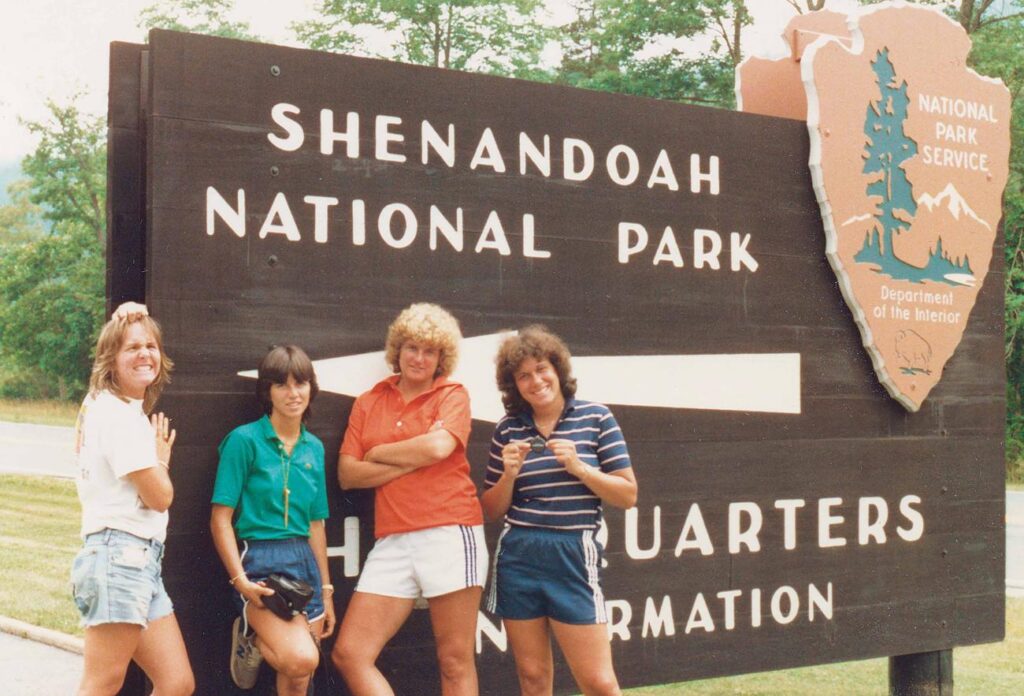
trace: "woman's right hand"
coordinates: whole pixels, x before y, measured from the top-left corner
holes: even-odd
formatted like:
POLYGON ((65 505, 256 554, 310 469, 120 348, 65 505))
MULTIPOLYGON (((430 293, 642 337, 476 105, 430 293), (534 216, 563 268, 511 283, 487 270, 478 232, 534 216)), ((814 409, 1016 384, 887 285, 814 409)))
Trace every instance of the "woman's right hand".
POLYGON ((503 476, 509 476, 514 480, 518 475, 524 462, 526 454, 530 448, 530 443, 526 441, 511 441, 502 448, 502 459, 504 470, 503 476))
POLYGON ((251 603, 260 608, 264 608, 262 597, 274 594, 274 590, 270 589, 261 583, 253 582, 244 576, 234 582, 235 589, 247 599, 251 603))
POLYGON ((133 321, 145 316, 149 315, 146 305, 131 301, 127 301, 118 306, 112 314, 112 318, 119 320, 133 321))

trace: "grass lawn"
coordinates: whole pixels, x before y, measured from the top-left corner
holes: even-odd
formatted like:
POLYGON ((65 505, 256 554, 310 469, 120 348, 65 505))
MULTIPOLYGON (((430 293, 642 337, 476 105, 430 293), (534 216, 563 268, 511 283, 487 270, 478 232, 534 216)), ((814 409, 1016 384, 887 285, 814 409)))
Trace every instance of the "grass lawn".
POLYGON ((0 420, 5 421, 33 423, 47 425, 74 426, 80 404, 57 401, 28 401, 0 399, 0 420))
MULTIPOLYGON (((0 475, 0 614, 80 636, 68 580, 70 564, 79 547, 79 505, 72 481, 36 476, 0 475)), ((633 696, 669 696, 676 694, 767 696, 771 695, 884 694, 887 690, 887 660, 878 659, 634 689, 627 692, 633 696)), ((954 677, 957 693, 1014 696, 1024 692, 1024 599, 1007 599, 1007 639, 1002 643, 955 649, 954 654, 954 677)))
POLYGON ((0 614, 41 626, 79 635, 78 616, 71 598, 69 579, 71 561, 80 546, 79 529, 79 505, 73 481, 47 477, 9 475, 0 475, 0 614))

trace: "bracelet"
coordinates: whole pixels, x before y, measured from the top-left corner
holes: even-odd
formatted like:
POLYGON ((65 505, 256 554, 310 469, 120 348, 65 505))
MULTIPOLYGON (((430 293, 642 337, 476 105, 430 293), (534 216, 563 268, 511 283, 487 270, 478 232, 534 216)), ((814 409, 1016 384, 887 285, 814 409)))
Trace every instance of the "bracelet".
POLYGON ((166 461, 158 460, 158 465, 164 468, 169 471, 169 463, 166 461))
POLYGON ((234 583, 240 578, 247 578, 246 574, 243 570, 243 572, 230 579, 228 583, 234 586, 234 583))
POLYGON ((330 583, 327 583, 322 585, 322 590, 328 590, 332 592, 335 590, 334 585, 330 583))
POLYGON ((580 477, 580 482, 584 481, 590 477, 591 470, 589 466, 585 465, 584 466, 584 475, 580 477))

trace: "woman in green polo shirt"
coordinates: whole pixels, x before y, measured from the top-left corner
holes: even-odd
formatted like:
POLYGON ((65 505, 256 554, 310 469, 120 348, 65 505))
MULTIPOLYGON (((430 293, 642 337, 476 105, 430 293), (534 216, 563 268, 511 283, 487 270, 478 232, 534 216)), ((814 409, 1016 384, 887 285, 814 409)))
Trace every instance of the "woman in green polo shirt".
POLYGON ((311 360, 299 347, 290 345, 273 348, 258 369, 257 394, 266 415, 231 432, 219 446, 220 458, 212 500, 211 531, 219 555, 235 590, 240 617, 235 620, 230 668, 233 680, 243 690, 254 686, 262 658, 277 671, 277 690, 280 695, 306 694, 308 682, 319 661, 318 640, 331 635, 335 621, 328 568, 324 522, 328 515, 323 445, 303 424, 318 388, 311 360), (272 573, 280 573, 305 582, 315 589, 304 615, 286 621, 263 606, 262 597, 273 593, 261 582, 272 573))

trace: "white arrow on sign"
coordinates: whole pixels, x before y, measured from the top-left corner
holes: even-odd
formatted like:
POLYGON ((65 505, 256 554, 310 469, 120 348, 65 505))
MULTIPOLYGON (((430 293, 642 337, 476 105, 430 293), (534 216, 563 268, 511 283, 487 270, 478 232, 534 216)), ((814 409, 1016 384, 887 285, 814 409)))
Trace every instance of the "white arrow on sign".
MULTIPOLYGON (((572 369, 580 385, 580 397, 611 405, 796 414, 801 412, 800 353, 759 353, 743 354, 589 356, 572 357, 572 369)), ((460 360, 452 379, 466 386, 470 395, 474 419, 495 423, 505 414, 496 384, 494 358, 501 340, 508 334, 498 333, 463 339, 460 345, 460 360)), ((385 362, 383 350, 361 354, 314 361, 320 390, 354 397, 360 395, 391 373, 385 362)), ((255 378, 258 372, 252 370, 237 373, 244 377, 255 378)))

